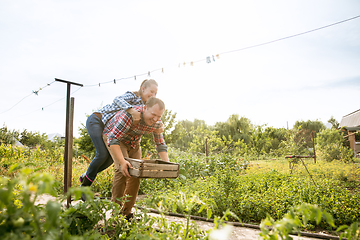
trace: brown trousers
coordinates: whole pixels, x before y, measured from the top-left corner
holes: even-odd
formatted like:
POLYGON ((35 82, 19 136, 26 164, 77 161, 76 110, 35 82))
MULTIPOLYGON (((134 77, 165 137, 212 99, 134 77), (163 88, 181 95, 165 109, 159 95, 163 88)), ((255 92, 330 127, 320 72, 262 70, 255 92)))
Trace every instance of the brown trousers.
MULTIPOLYGON (((117 164, 114 162, 115 171, 113 180, 112 195, 111 200, 119 204, 122 208, 122 214, 126 216, 130 214, 133 206, 134 206, 137 196, 140 185, 140 178, 130 177, 126 177, 121 173, 121 169, 120 164, 117 164), (125 196, 127 196, 123 199, 120 199, 125 196)), ((141 158, 141 152, 140 145, 137 145, 135 149, 131 148, 130 146, 120 142, 120 146, 122 153, 124 157, 139 159, 141 158)))

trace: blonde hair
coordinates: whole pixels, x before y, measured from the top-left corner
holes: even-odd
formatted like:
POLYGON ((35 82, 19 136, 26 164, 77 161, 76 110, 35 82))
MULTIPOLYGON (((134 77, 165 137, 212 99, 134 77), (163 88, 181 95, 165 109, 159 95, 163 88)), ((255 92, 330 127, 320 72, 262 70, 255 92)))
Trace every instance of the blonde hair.
POLYGON ((156 87, 158 87, 158 83, 153 79, 145 79, 141 84, 139 89, 138 91, 134 91, 134 92, 138 97, 142 95, 142 89, 143 87, 146 88, 150 87, 152 84, 156 85, 156 87))

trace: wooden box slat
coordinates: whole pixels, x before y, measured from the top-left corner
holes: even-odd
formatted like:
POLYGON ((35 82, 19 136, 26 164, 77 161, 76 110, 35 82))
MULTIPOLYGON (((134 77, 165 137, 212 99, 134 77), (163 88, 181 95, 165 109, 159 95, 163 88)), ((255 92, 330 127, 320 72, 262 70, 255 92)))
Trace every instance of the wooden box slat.
POLYGON ((139 178, 177 178, 179 175, 179 164, 165 161, 161 160, 144 160, 129 158, 125 157, 125 161, 126 160, 132 164, 133 168, 134 169, 129 169, 129 172, 131 176, 139 178))
POLYGON ((177 178, 178 176, 178 172, 174 171, 150 171, 144 170, 141 174, 140 178, 177 178))
POLYGON ((143 166, 143 169, 146 170, 155 170, 172 171, 177 171, 178 167, 179 166, 174 165, 158 164, 147 163, 145 162, 143 166))

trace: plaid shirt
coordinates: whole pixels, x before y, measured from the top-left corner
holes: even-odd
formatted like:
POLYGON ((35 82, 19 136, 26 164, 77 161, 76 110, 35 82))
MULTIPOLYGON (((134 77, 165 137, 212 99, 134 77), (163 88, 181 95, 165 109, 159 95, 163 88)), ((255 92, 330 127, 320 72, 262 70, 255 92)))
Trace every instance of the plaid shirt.
MULTIPOLYGON (((162 134, 158 134, 153 132, 155 130, 161 127, 161 120, 150 126, 146 125, 142 116, 139 123, 135 125, 131 125, 133 121, 131 115, 124 110, 117 112, 108 122, 105 126, 103 133, 107 136, 107 143, 110 147, 110 145, 119 144, 120 141, 134 148, 135 148, 138 143, 139 145, 142 135, 149 133, 153 133, 154 140, 158 150, 161 149, 160 152, 167 149, 164 139, 162 134)), ((143 106, 135 106, 134 109, 142 113, 143 113, 143 106)))
POLYGON ((142 101, 141 97, 136 96, 133 92, 127 91, 126 93, 122 95, 115 98, 112 104, 108 104, 96 112, 98 112, 102 114, 102 119, 101 119, 104 124, 106 124, 109 119, 113 117, 116 113, 117 112, 121 110, 126 110, 130 108, 134 105, 144 105, 143 101, 142 101))

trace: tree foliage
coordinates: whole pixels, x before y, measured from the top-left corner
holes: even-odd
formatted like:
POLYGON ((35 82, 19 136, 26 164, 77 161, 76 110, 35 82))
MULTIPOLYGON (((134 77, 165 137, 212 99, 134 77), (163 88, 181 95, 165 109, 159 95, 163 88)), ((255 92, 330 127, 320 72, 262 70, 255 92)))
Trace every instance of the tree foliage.
POLYGON ((313 148, 313 145, 312 136, 316 137, 316 132, 317 133, 326 128, 324 124, 320 121, 316 120, 317 121, 312 121, 310 120, 306 121, 300 120, 302 121, 296 121, 294 125, 293 129, 298 130, 297 135, 295 138, 298 143, 298 144, 302 144, 305 148, 313 148))
POLYGON ((49 145, 48 141, 47 136, 45 133, 41 134, 38 132, 27 131, 25 128, 21 133, 20 136, 21 136, 19 141, 24 145, 31 147, 35 147, 38 145, 42 145, 40 146, 46 147, 49 145))
POLYGON ((208 127, 205 122, 206 121, 202 120, 195 119, 193 122, 186 120, 179 121, 175 126, 175 128, 174 132, 177 136, 175 142, 174 140, 172 146, 176 148, 178 148, 182 150, 185 150, 190 148, 191 142, 193 142, 194 138, 194 134, 193 133, 197 128, 208 129, 208 127))
MULTIPOLYGON (((169 110, 165 110, 162 119, 164 126, 164 138, 167 145, 180 150, 200 154, 205 154, 207 149, 207 154, 228 153, 252 159, 259 159, 263 156, 267 158, 280 157, 287 155, 309 155, 313 154, 313 137, 316 138, 316 134, 326 129, 324 124, 318 120, 314 121, 297 121, 292 129, 268 127, 265 125, 258 126, 252 124, 248 118, 233 114, 224 122, 218 122, 212 126, 208 126, 204 120, 194 119, 194 121, 185 120, 177 121, 176 114, 169 110)), ((338 147, 332 147, 331 155, 336 156, 332 159, 337 159, 348 155, 346 152, 348 148, 347 143, 343 139, 344 132, 340 130, 329 135, 321 134, 321 140, 316 143, 320 145, 315 148, 318 150, 324 147, 329 148, 331 142, 343 140, 344 149, 340 151, 338 147)), ((80 136, 75 142, 79 145, 80 151, 93 153, 94 149, 93 145, 84 125, 79 128, 80 136)), ((141 143, 142 154, 144 158, 148 153, 153 154, 153 158, 158 158, 152 134, 142 136, 141 143)), ((334 118, 331 122, 336 126, 336 121, 334 118)))
POLYGON ((9 130, 5 124, 4 124, 2 128, 0 128, 0 143, 7 144, 13 144, 18 135, 18 132, 12 131, 9 130))
POLYGON ((44 149, 50 149, 56 145, 62 144, 61 143, 61 141, 57 141, 53 142, 49 140, 48 139, 47 134, 38 132, 29 131, 25 129, 20 133, 19 131, 15 130, 10 130, 4 125, 0 130, 0 143, 7 144, 14 144, 16 139, 17 140, 22 144, 28 147, 33 148, 34 148, 38 146, 44 149))
POLYGON ((340 124, 332 115, 331 117, 328 121, 328 123, 330 123, 331 124, 333 129, 338 129, 340 125, 340 124))
POLYGON ((80 135, 80 137, 74 142, 79 145, 78 146, 80 150, 85 152, 89 154, 90 155, 94 155, 95 153, 95 148, 89 135, 85 125, 82 122, 81 125, 78 130, 80 135))
POLYGON ((252 127, 252 125, 249 119, 244 117, 239 118, 239 114, 234 114, 230 116, 226 122, 217 122, 214 127, 215 130, 218 131, 219 135, 221 138, 231 136, 234 141, 243 140, 246 144, 250 143, 250 134, 252 127))
POLYGON ((349 162, 353 161, 353 156, 354 154, 352 150, 345 145, 346 140, 345 140, 341 130, 333 129, 326 129, 318 133, 317 140, 318 155, 323 159, 327 161, 340 160, 345 162, 349 162))
POLYGON ((266 153, 266 149, 268 149, 271 145, 270 139, 268 133, 267 135, 264 128, 265 126, 264 125, 262 126, 255 126, 252 132, 252 136, 251 147, 252 149, 255 153, 258 159, 261 154, 265 154, 266 153))
MULTIPOLYGON (((168 146, 172 142, 177 140, 179 136, 177 132, 178 130, 175 126, 174 128, 175 123, 176 113, 172 113, 172 111, 166 110, 165 110, 161 118, 162 121, 164 126, 164 132, 162 133, 164 137, 165 142, 168 146)), ((148 154, 156 156, 155 158, 158 158, 157 155, 155 144, 153 138, 153 134, 151 133, 142 136, 140 144, 142 152, 142 156, 144 157, 148 154)))

